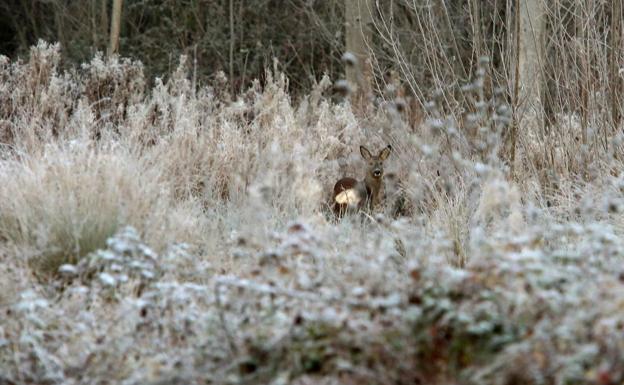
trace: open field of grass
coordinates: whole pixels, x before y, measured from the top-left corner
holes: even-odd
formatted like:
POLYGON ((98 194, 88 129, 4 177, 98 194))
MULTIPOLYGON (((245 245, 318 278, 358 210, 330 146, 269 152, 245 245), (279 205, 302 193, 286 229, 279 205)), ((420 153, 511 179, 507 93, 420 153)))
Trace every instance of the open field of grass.
POLYGON ((394 99, 354 105, 332 97, 332 80, 323 77, 304 99, 291 100, 286 77, 274 69, 240 97, 230 97, 225 77, 216 76, 213 84, 195 88, 188 62, 182 57, 178 70, 148 90, 140 62, 97 56, 74 71, 59 71, 59 46, 40 43, 23 63, 0 57, 0 384, 602 384, 624 383, 624 184, 621 131, 608 134, 593 120, 584 143, 555 133, 580 131, 576 116, 561 116, 552 135, 539 136, 529 115, 519 123, 515 163, 508 162, 505 133, 512 121, 505 102, 482 92, 487 63, 465 90, 475 107, 465 119, 447 113, 433 100, 415 121, 394 99), (336 219, 329 208, 333 183, 345 174, 362 179, 365 166, 357 148, 363 143, 376 152, 391 143, 393 150, 386 163, 385 200, 372 211, 336 219))

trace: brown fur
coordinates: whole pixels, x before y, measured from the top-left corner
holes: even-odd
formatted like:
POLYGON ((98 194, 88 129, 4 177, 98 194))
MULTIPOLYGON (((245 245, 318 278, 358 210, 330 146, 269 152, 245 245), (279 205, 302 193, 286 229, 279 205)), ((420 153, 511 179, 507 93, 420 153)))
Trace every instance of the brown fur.
POLYGON ((380 194, 383 178, 383 163, 389 155, 392 149, 390 145, 380 151, 378 155, 373 156, 366 147, 360 145, 360 152, 363 158, 368 162, 368 166, 365 178, 361 181, 348 177, 342 178, 335 184, 332 197, 333 211, 339 217, 345 214, 350 208, 354 208, 358 210, 365 209, 372 210, 380 201, 380 194))

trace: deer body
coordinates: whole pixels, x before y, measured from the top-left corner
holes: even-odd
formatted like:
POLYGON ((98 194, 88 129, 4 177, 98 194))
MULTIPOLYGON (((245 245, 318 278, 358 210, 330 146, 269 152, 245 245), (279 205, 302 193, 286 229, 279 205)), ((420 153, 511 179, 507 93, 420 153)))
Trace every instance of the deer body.
POLYGON ((341 179, 335 184, 333 192, 333 210, 336 215, 341 216, 349 210, 358 210, 365 209, 372 210, 379 203, 383 177, 383 162, 387 159, 392 149, 390 145, 381 150, 378 155, 373 156, 366 147, 360 145, 360 152, 362 156, 367 162, 368 166, 365 178, 360 181, 350 177, 346 177, 341 179))

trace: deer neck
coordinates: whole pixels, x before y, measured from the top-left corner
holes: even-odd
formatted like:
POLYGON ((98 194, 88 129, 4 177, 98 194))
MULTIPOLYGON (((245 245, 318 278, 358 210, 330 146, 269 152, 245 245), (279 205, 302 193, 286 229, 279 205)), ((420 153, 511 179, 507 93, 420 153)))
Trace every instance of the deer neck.
POLYGON ((382 180, 381 178, 374 178, 368 174, 364 180, 364 184, 368 194, 369 192, 368 200, 372 207, 378 203, 379 193, 381 188, 382 180))

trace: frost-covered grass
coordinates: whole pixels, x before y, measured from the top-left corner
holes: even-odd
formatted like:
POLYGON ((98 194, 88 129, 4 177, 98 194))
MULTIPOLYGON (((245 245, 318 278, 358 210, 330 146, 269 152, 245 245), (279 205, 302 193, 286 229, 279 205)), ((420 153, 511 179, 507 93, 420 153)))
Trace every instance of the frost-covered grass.
POLYGON ((597 142, 578 149, 574 141, 556 141, 549 161, 556 169, 539 168, 543 144, 532 140, 531 129, 523 130, 513 176, 506 165, 504 135, 510 112, 501 101, 479 100, 480 74, 466 92, 476 92, 475 108, 464 127, 438 111, 435 101, 427 106, 430 119, 420 127, 409 127, 391 101, 353 113, 349 105, 331 102, 329 79, 322 79, 305 100, 290 101, 286 78, 270 71, 265 81, 233 101, 219 75, 212 85, 193 90, 183 62, 171 78, 146 91, 140 63, 97 57, 74 73, 58 73, 58 47, 39 44, 27 63, 0 62, 0 383, 75 384, 113 383, 136 384, 210 383, 381 384, 618 384, 624 381, 624 263, 622 162, 615 155, 622 140, 609 137, 609 151, 600 151, 597 142), (350 174, 361 178, 363 165, 356 150, 361 143, 379 149, 389 142, 395 148, 388 161, 385 205, 372 212, 335 221, 327 207, 330 189, 337 178, 350 174))

